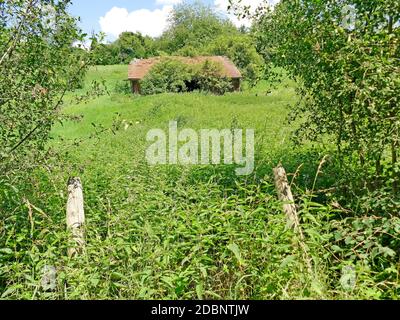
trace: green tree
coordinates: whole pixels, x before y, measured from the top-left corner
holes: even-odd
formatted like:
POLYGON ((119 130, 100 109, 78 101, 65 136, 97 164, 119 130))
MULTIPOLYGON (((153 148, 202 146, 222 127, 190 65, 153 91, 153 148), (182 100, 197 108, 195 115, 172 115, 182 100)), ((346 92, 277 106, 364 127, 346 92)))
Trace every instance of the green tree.
MULTIPOLYGON (((0 156, 0 171, 2 175, 21 164, 26 165, 28 156, 36 156, 45 147, 53 123, 59 119, 59 113, 66 92, 78 87, 88 65, 88 56, 86 51, 74 49, 73 44, 77 41, 85 41, 85 35, 77 28, 76 19, 68 14, 69 0, 50 1, 40 0, 32 1, 4 0, 0 2, 0 14, 2 18, 0 26, 0 156)), ((35 158, 30 157, 31 161, 35 158)))
POLYGON ((157 55, 157 52, 154 39, 148 36, 144 36, 140 33, 127 32, 123 32, 116 41, 108 44, 97 42, 99 41, 92 42, 91 50, 95 64, 102 65, 127 64, 132 60, 136 58, 141 59, 157 55))
POLYGON ((189 47, 198 48, 202 47, 220 35, 227 35, 239 33, 234 25, 228 20, 220 16, 209 6, 207 6, 199 2, 191 3, 185 2, 176 6, 175 6, 169 18, 169 26, 160 39, 161 49, 162 50, 172 54, 185 47, 189 47))
POLYGON ((257 23, 254 28, 258 43, 257 47, 266 60, 286 69, 298 82, 304 102, 296 107, 293 115, 301 118, 304 122, 298 133, 304 137, 315 139, 325 134, 335 138, 342 164, 352 164, 355 158, 364 180, 371 181, 367 186, 373 189, 382 185, 391 187, 394 195, 399 195, 399 183, 400 111, 398 107, 400 91, 399 27, 400 15, 400 3, 387 0, 376 1, 344 0, 340 1, 332 0, 321 1, 311 0, 282 0, 275 8, 255 15, 257 23))
POLYGON ((254 84, 261 78, 263 69, 264 61, 261 55, 259 55, 254 44, 254 39, 248 34, 237 34, 239 35, 228 36, 222 35, 218 37, 204 48, 202 52, 208 55, 213 55, 226 56, 231 59, 242 72, 243 76, 252 84, 254 84))
POLYGON ((139 58, 147 58, 154 55, 153 39, 149 37, 145 37, 140 33, 127 32, 123 32, 119 37, 114 43, 114 46, 116 46, 119 53, 119 59, 118 59, 120 63, 129 63, 132 59, 139 58))

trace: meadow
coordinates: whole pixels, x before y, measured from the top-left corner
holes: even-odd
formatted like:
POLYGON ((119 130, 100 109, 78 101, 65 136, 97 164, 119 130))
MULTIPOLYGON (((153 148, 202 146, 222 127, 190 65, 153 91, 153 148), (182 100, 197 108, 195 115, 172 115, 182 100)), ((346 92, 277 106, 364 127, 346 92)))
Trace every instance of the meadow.
POLYGON ((396 268, 388 262, 393 255, 392 249, 374 238, 376 224, 389 235, 399 224, 397 219, 385 227, 385 218, 362 216, 354 218, 344 209, 333 204, 333 197, 319 191, 328 187, 336 178, 334 160, 321 163, 329 146, 329 138, 316 147, 312 144, 296 145, 291 140, 291 134, 297 125, 287 123, 289 107, 297 101, 294 83, 287 79, 277 87, 272 89, 264 82, 251 89, 245 86, 242 92, 218 96, 202 93, 168 94, 149 96, 134 96, 115 92, 115 86, 127 76, 127 66, 93 67, 87 76, 86 89, 93 80, 104 79, 109 92, 82 104, 74 104, 74 96, 85 90, 69 94, 63 113, 71 118, 54 127, 50 144, 53 150, 45 165, 33 171, 29 181, 19 189, 11 188, 4 191, 4 203, 14 210, 3 222, 0 261, 10 261, 0 267, 0 297, 10 299, 328 299, 396 298, 399 286, 396 268), (236 177, 233 166, 149 166, 145 161, 146 133, 153 128, 167 129, 171 120, 177 121, 179 128, 205 129, 246 128, 256 129, 256 170, 250 177, 236 177), (86 253, 78 259, 67 257, 68 237, 65 227, 66 182, 70 176, 79 176, 83 182, 87 223, 86 253), (302 250, 302 240, 289 229, 273 184, 272 169, 281 162, 288 171, 298 206, 307 250, 302 250), (40 288, 43 268, 46 264, 57 268, 57 289, 47 292, 40 288), (342 269, 352 265, 357 272, 357 284, 348 288, 342 269), (28 195, 23 204, 16 205, 19 198, 28 195), (312 271, 306 268, 311 261, 312 271))

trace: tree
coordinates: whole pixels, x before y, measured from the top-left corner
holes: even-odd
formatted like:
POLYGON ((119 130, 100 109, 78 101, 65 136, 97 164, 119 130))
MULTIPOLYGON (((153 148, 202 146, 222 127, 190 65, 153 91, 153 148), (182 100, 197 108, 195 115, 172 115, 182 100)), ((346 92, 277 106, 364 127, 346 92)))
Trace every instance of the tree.
POLYGON ((127 32, 123 32, 116 41, 109 44, 100 43, 96 41, 92 43, 91 48, 95 64, 102 65, 123 64, 127 64, 132 60, 136 58, 141 59, 156 55, 157 53, 154 41, 151 37, 144 36, 140 33, 127 32))
POLYGON ((398 195, 399 183, 400 111, 398 107, 400 91, 399 37, 400 3, 387 0, 377 1, 345 0, 338 1, 334 0, 319 1, 311 0, 283 0, 274 8, 255 15, 256 22, 254 29, 258 43, 257 47, 266 60, 286 69, 299 84, 299 92, 305 101, 295 108, 293 115, 302 119, 303 124, 298 132, 303 137, 315 139, 325 134, 335 139, 342 165, 353 164, 355 157, 364 181, 374 181, 367 186, 373 189, 380 185, 391 186, 394 195, 398 195))
POLYGON ((86 51, 74 49, 73 44, 79 41, 84 41, 85 35, 77 28, 76 19, 70 16, 67 11, 70 1, 66 0, 53 1, 41 0, 20 1, 16 0, 2 0, 0 4, 0 14, 3 22, 0 27, 0 171, 3 175, 12 168, 26 164, 27 155, 36 155, 45 147, 53 123, 59 119, 59 113, 66 92, 78 86, 88 66, 88 57, 86 51))
POLYGON ((207 6, 199 2, 191 3, 185 2, 176 6, 175 6, 169 18, 169 26, 160 39, 161 49, 162 50, 172 54, 185 47, 192 47, 197 48, 202 47, 219 36, 225 35, 238 34, 238 31, 234 25, 228 20, 220 16, 209 6, 207 6))
POLYGON ((119 53, 119 63, 129 63, 132 59, 139 58, 137 59, 147 58, 154 55, 153 39, 147 36, 147 38, 140 33, 127 32, 123 32, 118 39, 113 45, 116 46, 119 53))
POLYGON ((251 84, 254 84, 261 78, 264 62, 263 58, 258 53, 254 44, 254 39, 248 34, 239 34, 230 36, 222 35, 218 37, 210 43, 202 50, 203 54, 225 56, 229 57, 241 71, 246 80, 250 81, 251 84))

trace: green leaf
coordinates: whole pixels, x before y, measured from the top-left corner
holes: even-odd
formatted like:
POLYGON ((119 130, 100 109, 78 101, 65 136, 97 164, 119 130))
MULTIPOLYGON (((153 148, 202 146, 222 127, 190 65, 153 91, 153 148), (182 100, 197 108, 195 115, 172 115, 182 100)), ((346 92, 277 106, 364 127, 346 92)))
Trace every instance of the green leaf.
POLYGON ((196 287, 196 293, 199 300, 203 300, 204 290, 203 286, 201 285, 203 284, 198 284, 196 287))
POLYGON ((233 252, 235 256, 238 261, 239 264, 242 265, 244 264, 242 259, 240 250, 239 246, 235 243, 233 243, 228 246, 228 249, 233 252))
POLYGON ((8 254, 9 255, 13 254, 13 251, 11 249, 7 248, 1 248, 0 251, 0 253, 8 254))
POLYGON ((387 247, 380 247, 380 253, 384 255, 384 256, 388 256, 392 257, 396 256, 396 252, 393 250, 387 247))

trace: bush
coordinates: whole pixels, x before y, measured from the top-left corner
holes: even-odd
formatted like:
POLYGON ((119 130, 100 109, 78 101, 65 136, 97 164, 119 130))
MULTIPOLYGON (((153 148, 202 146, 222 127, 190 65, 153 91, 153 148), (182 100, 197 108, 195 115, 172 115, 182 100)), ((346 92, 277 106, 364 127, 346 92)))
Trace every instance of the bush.
POLYGON ((187 65, 183 63, 170 58, 166 58, 168 59, 163 59, 163 61, 155 65, 141 83, 142 94, 147 95, 163 93, 170 92, 186 92, 187 88, 186 84, 191 78, 191 74, 190 69, 187 65))
POLYGON ((257 51, 252 38, 248 35, 235 35, 231 36, 221 36, 212 41, 208 46, 203 49, 203 54, 210 55, 228 56, 241 71, 244 77, 249 81, 251 85, 255 85, 261 77, 262 74, 264 61, 257 51))
POLYGON ((209 92, 221 95, 233 89, 231 81, 222 75, 222 66, 217 63, 209 61, 208 60, 199 65, 188 65, 176 59, 171 58, 167 58, 155 65, 141 83, 142 94, 147 95, 171 92, 184 92, 198 90, 205 92, 209 92))
POLYGON ((194 80, 198 85, 200 90, 206 92, 211 92, 215 94, 222 95, 227 92, 232 90, 232 85, 231 81, 227 78, 222 76, 222 70, 220 65, 216 63, 207 60, 199 67, 195 68, 194 76, 194 80))
POLYGON ((125 95, 131 94, 132 91, 131 88, 129 81, 122 80, 117 82, 114 88, 114 92, 116 93, 123 94, 127 94, 125 95))

